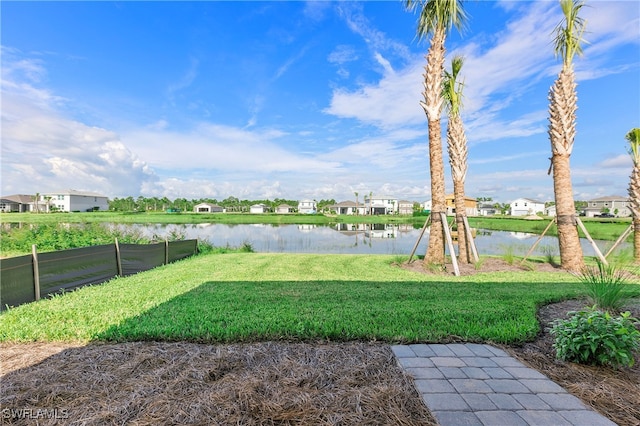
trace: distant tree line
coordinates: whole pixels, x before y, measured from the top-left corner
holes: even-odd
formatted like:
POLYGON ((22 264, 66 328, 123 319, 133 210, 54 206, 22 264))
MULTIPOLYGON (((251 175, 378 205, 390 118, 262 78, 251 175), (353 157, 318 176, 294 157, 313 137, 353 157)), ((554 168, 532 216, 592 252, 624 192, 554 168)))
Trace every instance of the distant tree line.
MULTIPOLYGON (((290 200, 282 198, 277 198, 273 200, 264 199, 252 200, 240 200, 239 198, 231 196, 221 200, 213 198, 204 198, 187 200, 186 198, 178 198, 171 200, 166 197, 146 197, 140 196, 136 198, 131 196, 124 198, 115 198, 109 201, 109 211, 132 212, 158 212, 170 210, 188 212, 193 211, 195 205, 202 203, 208 203, 217 205, 223 207, 228 212, 249 212, 252 205, 259 204, 265 204, 271 211, 275 211, 278 206, 286 204, 294 208, 298 207, 298 200, 290 200)), ((334 199, 323 199, 316 202, 319 211, 323 211, 328 206, 336 204, 334 199)))

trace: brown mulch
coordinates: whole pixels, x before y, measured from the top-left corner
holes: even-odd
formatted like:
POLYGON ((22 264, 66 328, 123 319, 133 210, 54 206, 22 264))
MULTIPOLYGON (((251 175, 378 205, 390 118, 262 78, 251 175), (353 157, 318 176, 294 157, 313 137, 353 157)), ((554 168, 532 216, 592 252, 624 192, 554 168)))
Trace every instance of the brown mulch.
POLYGON ((273 343, 210 345, 187 343, 134 342, 118 344, 92 344, 85 346, 67 346, 60 344, 0 344, 2 367, 1 396, 2 424, 34 424, 34 419, 19 419, 19 413, 12 418, 7 409, 27 409, 30 416, 42 414, 38 424, 119 424, 154 425, 160 424, 327 425, 343 424, 436 425, 435 421, 424 405, 411 380, 400 368, 388 345, 357 343, 273 343), (45 419, 47 413, 60 419, 45 419))
MULTIPOLYGON (((289 425, 346 424, 437 425, 424 405, 411 380, 398 366, 388 345, 362 342, 338 343, 319 342, 311 343, 268 342, 249 344, 211 345, 190 343, 132 342, 133 343, 75 345, 62 343, 0 344, 0 424, 36 424, 42 425, 63 424, 204 424, 289 425)), ((570 300, 541 307, 538 314, 542 330, 536 340, 517 347, 502 347, 516 358, 546 375, 602 414, 621 426, 640 426, 640 358, 633 368, 614 369, 578 365, 556 360, 549 329, 551 322, 585 306, 587 301, 570 300)), ((487 259, 482 266, 482 272, 519 269, 520 265, 510 265, 498 259, 487 259)), ((636 299, 627 307, 636 318, 640 318, 640 300, 636 299)), ((473 265, 461 266, 461 274, 478 273, 473 265)), ((535 264, 535 270, 559 270, 549 265, 535 264)), ((418 262, 413 262, 408 268, 427 273, 418 262)))

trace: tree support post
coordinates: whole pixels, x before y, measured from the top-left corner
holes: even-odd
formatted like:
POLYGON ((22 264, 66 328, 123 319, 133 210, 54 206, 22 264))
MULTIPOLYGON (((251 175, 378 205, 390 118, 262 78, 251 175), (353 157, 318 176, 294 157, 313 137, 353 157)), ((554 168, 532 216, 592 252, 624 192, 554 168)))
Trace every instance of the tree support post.
POLYGON ((40 300, 41 296, 40 292, 39 269, 37 251, 37 247, 34 243, 32 246, 32 260, 33 266, 34 288, 34 293, 36 301, 40 300))
POLYGON ((618 245, 628 237, 631 233, 633 229, 633 224, 631 224, 616 241, 606 254, 604 256, 605 258, 609 256, 618 245))
POLYGON ((556 223, 556 217, 554 217, 549 223, 542 233, 534 243, 530 249, 524 257, 521 262, 522 265, 533 251, 537 245, 541 240, 549 229, 553 223, 556 223))
POLYGON ((407 262, 407 263, 411 263, 412 258, 414 255, 423 236, 430 222, 431 218, 431 214, 429 214, 426 221, 416 242, 412 250, 409 258, 407 262))
MULTIPOLYGON (((460 276, 460 273, 457 260, 454 246, 450 231, 448 226, 443 226, 443 230, 446 242, 449 248, 451 260, 453 265, 454 271, 455 276, 460 276)), ((440 212, 441 222, 446 224, 447 222, 446 216, 444 212, 440 212)))
POLYGON ((582 222, 579 217, 576 216, 576 220, 580 228, 583 232, 588 240, 591 244, 597 255, 602 263, 608 266, 608 263, 606 259, 602 254, 596 244, 593 240, 582 222))

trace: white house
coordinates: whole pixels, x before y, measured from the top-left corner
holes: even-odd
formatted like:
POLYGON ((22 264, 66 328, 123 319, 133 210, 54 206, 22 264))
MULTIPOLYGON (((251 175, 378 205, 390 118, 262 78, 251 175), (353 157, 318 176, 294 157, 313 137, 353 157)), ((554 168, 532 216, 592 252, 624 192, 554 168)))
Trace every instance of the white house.
POLYGON ((75 212, 98 211, 105 211, 109 210, 108 199, 106 196, 97 193, 80 191, 70 189, 65 191, 46 193, 41 194, 39 204, 45 206, 46 211, 75 212))
POLYGON ((430 212, 432 209, 432 200, 428 200, 422 203, 423 212, 424 211, 430 212))
POLYGON ((494 204, 485 203, 483 204, 479 204, 478 209, 478 215, 483 216, 491 216, 495 215, 499 213, 498 209, 496 208, 494 204))
POLYGON ((197 213, 204 213, 223 212, 224 210, 222 207, 214 204, 208 203, 201 203, 194 206, 194 210, 193 211, 197 213))
POLYGON ((520 216, 535 215, 539 213, 545 214, 545 203, 541 201, 537 201, 532 199, 526 198, 519 198, 510 203, 510 211, 512 216, 520 216))
POLYGON ((317 206, 316 201, 312 200, 303 200, 298 203, 298 211, 299 213, 308 214, 313 214, 317 212, 317 206))
POLYGON ((609 213, 614 215, 617 217, 626 217, 631 215, 631 211, 629 207, 630 202, 628 197, 618 196, 606 196, 597 198, 587 201, 587 207, 584 209, 586 217, 594 217, 603 213, 609 213))
POLYGON ((378 196, 369 196, 365 195, 364 202, 367 214, 376 215, 395 214, 398 210, 398 200, 392 197, 384 195, 378 196))
POLYGON ((556 207, 557 206, 553 205, 548 207, 545 209, 545 215, 548 216, 552 217, 556 216, 556 207))
POLYGON ((259 203, 261 204, 257 204, 250 206, 250 213, 260 214, 268 212, 269 210, 268 206, 265 205, 265 204, 259 203))

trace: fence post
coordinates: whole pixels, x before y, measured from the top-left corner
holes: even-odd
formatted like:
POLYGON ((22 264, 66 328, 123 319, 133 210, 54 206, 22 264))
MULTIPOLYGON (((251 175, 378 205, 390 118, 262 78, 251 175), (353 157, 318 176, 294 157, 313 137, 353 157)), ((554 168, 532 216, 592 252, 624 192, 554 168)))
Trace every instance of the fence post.
POLYGON ((167 265, 169 263, 168 258, 169 260, 169 243, 167 238, 165 238, 165 263, 163 264, 167 265))
POLYGON ((121 255, 118 240, 119 239, 115 238, 116 259, 117 266, 118 276, 122 276, 122 270, 121 255))
POLYGON ((37 248, 34 243, 32 246, 32 255, 33 269, 34 285, 35 301, 40 300, 40 290, 39 273, 39 269, 37 253, 37 248))

